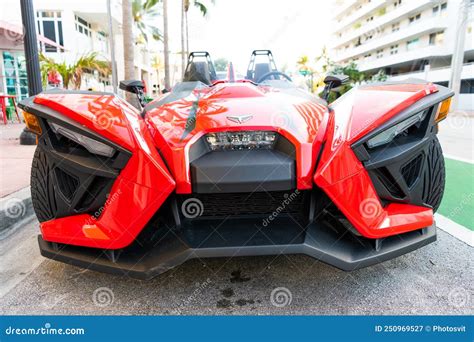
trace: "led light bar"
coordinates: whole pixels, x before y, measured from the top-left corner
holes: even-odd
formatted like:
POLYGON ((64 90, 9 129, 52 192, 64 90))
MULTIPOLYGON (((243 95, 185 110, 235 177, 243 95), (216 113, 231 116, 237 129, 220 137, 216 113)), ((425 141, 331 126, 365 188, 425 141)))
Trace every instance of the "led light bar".
POLYGON ((393 140, 397 136, 412 126, 422 121, 426 116, 429 110, 424 110, 393 126, 380 133, 367 141, 367 147, 372 148, 387 144, 393 140))
POLYGON ((273 148, 277 139, 277 133, 269 131, 240 131, 236 132, 224 132, 210 133, 205 136, 207 142, 212 151, 235 150, 269 149, 273 148))
POLYGON ((114 148, 103 143, 73 131, 57 124, 52 122, 48 122, 55 133, 63 136, 73 141, 87 149, 91 153, 107 157, 112 157, 115 151, 114 148))

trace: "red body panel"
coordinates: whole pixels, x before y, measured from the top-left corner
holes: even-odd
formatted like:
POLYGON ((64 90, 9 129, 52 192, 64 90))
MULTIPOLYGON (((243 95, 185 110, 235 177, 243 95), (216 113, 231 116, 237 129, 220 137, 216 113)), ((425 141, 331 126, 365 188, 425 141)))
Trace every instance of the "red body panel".
POLYGON ((327 134, 327 142, 314 178, 315 183, 323 189, 359 232, 364 236, 370 238, 380 238, 426 227, 433 223, 433 213, 431 209, 407 204, 391 204, 384 208, 379 199, 372 182, 367 172, 352 150, 351 144, 394 115, 429 94, 438 90, 434 85, 418 84, 416 85, 366 87, 355 89, 337 101, 331 106, 334 110, 327 134))
POLYGON ((219 83, 210 88, 196 89, 186 97, 162 105, 148 111, 145 120, 126 102, 112 95, 82 94, 41 94, 36 97, 35 103, 50 107, 130 151, 132 156, 114 184, 102 215, 96 220, 85 214, 67 217, 41 223, 43 239, 54 242, 109 249, 123 248, 132 242, 169 195, 174 191, 181 194, 192 193, 189 163, 189 148, 200 137, 209 132, 238 130, 272 130, 278 132, 294 144, 296 151, 297 189, 311 189, 315 183, 321 187, 361 234, 370 238, 378 238, 430 226, 433 221, 432 209, 410 205, 393 204, 382 206, 367 172, 352 151, 350 145, 379 125, 423 97, 437 90, 435 86, 423 84, 415 85, 365 87, 354 90, 334 103, 331 112, 321 103, 299 94, 295 95, 283 90, 243 82, 239 83, 219 83), (252 115, 250 121, 240 124, 229 121, 226 116, 252 115), (317 169, 316 162, 323 142, 324 146, 317 169), (194 105, 195 119, 189 118, 194 105))
POLYGON ((175 184, 156 149, 144 122, 137 111, 126 102, 112 95, 78 94, 40 94, 35 98, 35 102, 55 110, 76 121, 86 127, 101 134, 112 141, 132 152, 132 156, 126 166, 121 172, 113 186, 108 200, 101 216, 97 220, 86 214, 71 216, 45 222, 41 224, 42 233, 45 240, 55 242, 76 245, 112 249, 116 249, 124 247, 130 244, 174 189, 175 184))

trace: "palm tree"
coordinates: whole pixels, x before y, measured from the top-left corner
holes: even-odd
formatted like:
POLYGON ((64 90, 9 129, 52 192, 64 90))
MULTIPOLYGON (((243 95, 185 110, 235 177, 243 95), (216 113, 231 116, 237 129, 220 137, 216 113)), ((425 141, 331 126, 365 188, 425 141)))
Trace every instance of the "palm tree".
POLYGON ((136 37, 140 40, 144 40, 146 44, 149 40, 150 33, 153 40, 161 40, 162 36, 161 32, 155 24, 159 15, 159 13, 156 8, 157 3, 158 4, 159 0, 145 0, 143 3, 143 0, 133 0, 132 5, 132 12, 134 24, 136 28, 140 33, 139 37, 136 37))
MULTIPOLYGON (((194 7, 198 8, 204 18, 208 14, 208 9, 203 2, 199 0, 182 0, 181 25, 181 44, 182 66, 182 71, 184 75, 184 70, 186 63, 186 58, 189 53, 189 46, 188 23, 188 12, 191 5, 191 1, 194 7)), ((212 4, 215 4, 215 0, 210 0, 212 4)))
POLYGON ((74 64, 69 67, 71 74, 70 80, 71 80, 75 89, 80 89, 82 82, 82 77, 85 71, 96 70, 101 74, 106 76, 110 74, 111 70, 110 62, 103 61, 98 59, 98 52, 91 52, 91 53, 81 56, 74 64))
MULTIPOLYGON (((128 0, 122 0, 122 22, 123 38, 124 60, 124 75, 125 79, 135 79, 134 70, 134 47, 133 24, 133 20, 132 3, 128 0)), ((136 97, 126 91, 125 95, 128 102, 135 104, 136 97)))
POLYGON ((169 90, 170 88, 170 70, 169 59, 168 28, 168 0, 163 0, 163 37, 164 55, 165 77, 165 89, 169 90))
POLYGON ((62 78, 64 88, 68 89, 71 83, 74 89, 80 89, 82 82, 82 77, 85 72, 95 70, 105 76, 109 75, 111 71, 110 63, 99 59, 97 51, 82 56, 69 66, 65 62, 57 63, 51 58, 47 57, 42 54, 40 56, 41 69, 43 84, 46 85, 49 76, 54 73, 60 74, 62 78))

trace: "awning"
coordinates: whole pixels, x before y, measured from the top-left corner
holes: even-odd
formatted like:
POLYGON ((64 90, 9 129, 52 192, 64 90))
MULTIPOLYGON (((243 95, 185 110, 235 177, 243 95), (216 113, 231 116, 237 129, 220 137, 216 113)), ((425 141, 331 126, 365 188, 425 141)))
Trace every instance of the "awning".
MULTIPOLYGON (((12 42, 15 46, 23 45, 23 31, 22 27, 0 20, 0 38, 2 38, 12 42)), ((42 42, 60 49, 65 50, 63 46, 43 36, 44 35, 37 34, 38 41, 42 42)), ((0 44, 0 48, 2 48, 2 44, 0 44)))

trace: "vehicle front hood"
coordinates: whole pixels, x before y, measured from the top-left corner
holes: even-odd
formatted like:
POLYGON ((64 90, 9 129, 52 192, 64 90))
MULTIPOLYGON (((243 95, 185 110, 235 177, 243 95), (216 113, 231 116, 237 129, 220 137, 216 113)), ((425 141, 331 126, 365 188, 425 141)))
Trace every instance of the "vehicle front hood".
POLYGON ((221 131, 252 130, 269 130, 277 132, 286 138, 295 146, 297 163, 298 189, 310 188, 312 183, 311 176, 315 164, 316 154, 319 150, 328 118, 328 109, 323 101, 293 86, 282 87, 258 86, 247 82, 226 84, 218 84, 212 87, 203 86, 200 82, 186 82, 178 85, 171 93, 148 105, 145 109, 146 113, 145 118, 156 145, 170 169, 176 181, 178 193, 191 193, 189 162, 189 147, 206 133, 221 131))
POLYGON ((211 88, 201 88, 198 82, 193 82, 187 89, 179 88, 158 101, 152 103, 145 108, 148 123, 160 133, 168 145, 172 148, 178 148, 185 145, 196 136, 213 131, 238 130, 272 130, 289 134, 293 139, 303 143, 313 143, 327 109, 324 102, 297 88, 274 88, 267 86, 258 86, 248 83, 218 84, 211 88))

